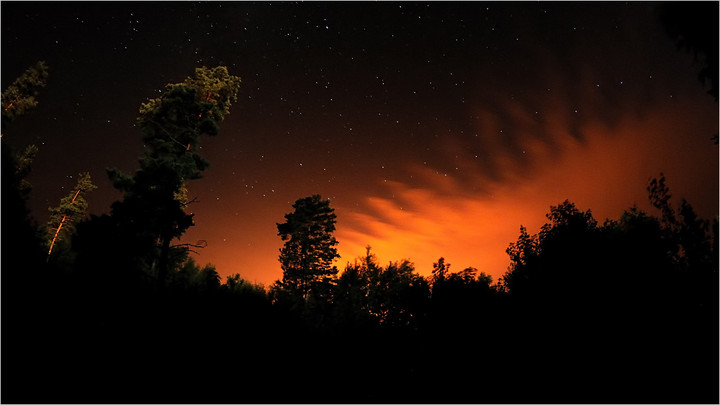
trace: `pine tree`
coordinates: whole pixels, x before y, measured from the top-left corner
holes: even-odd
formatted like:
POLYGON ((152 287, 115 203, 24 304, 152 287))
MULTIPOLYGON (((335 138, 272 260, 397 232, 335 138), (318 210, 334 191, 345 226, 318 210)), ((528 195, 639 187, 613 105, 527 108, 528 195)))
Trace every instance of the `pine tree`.
POLYGON ((18 190, 23 197, 27 197, 32 189, 32 186, 27 179, 32 167, 32 163, 37 155, 39 149, 35 144, 29 144, 22 154, 14 156, 17 163, 16 169, 15 171, 16 177, 19 181, 18 186, 18 190))
MULTIPOLYGON (((37 107, 38 103, 36 97, 40 88, 45 87, 49 76, 47 64, 43 61, 39 61, 35 65, 28 68, 10 85, 2 92, 1 101, 1 107, 2 121, 0 139, 4 136, 7 129, 16 118, 24 114, 29 110, 37 107)), ((17 189, 23 197, 27 197, 31 189, 30 183, 26 180, 31 168, 31 164, 38 152, 38 146, 31 144, 26 147, 22 154, 13 156, 17 163, 15 174, 19 182, 17 189)))
POLYGON ((300 199, 293 204, 294 212, 285 215, 286 223, 277 224, 278 234, 286 244, 281 248, 279 258, 283 272, 282 287, 306 301, 312 293, 322 294, 330 290, 331 284, 338 271, 336 267, 332 265, 333 260, 339 257, 335 246, 338 242, 332 234, 335 230, 336 216, 329 200, 323 200, 319 194, 300 199))
POLYGON ((35 65, 30 67, 8 87, 3 91, 1 99, 2 113, 2 132, 4 133, 8 125, 18 116, 23 114, 28 110, 36 107, 38 103, 36 97, 38 90, 46 85, 48 76, 48 67, 44 61, 39 61, 35 65))
POLYGON ((110 168, 108 174, 115 187, 124 193, 124 201, 113 204, 113 215, 126 227, 133 228, 125 230, 154 245, 143 250, 151 256, 143 259, 150 268, 157 266, 159 284, 163 284, 169 269, 169 259, 172 240, 180 237, 193 224, 192 215, 185 212, 187 199, 184 194, 186 180, 200 179, 209 162, 199 154, 199 143, 201 135, 215 136, 218 132, 219 124, 229 112, 231 104, 236 101, 241 78, 229 75, 226 67, 221 66, 213 68, 196 68, 193 76, 180 83, 167 85, 162 96, 141 105, 138 121, 146 149, 140 160, 140 168, 132 176, 110 168), (159 247, 159 253, 155 254, 154 246, 159 247))
MULTIPOLYGON (((0 148, 2 167, 0 171, 2 179, 2 207, 3 229, 11 232, 3 235, 2 241, 3 261, 3 275, 21 276, 32 272, 27 269, 41 266, 44 248, 43 233, 32 219, 26 203, 31 187, 26 178, 30 171, 32 162, 38 151, 37 145, 30 145, 20 154, 15 153, 13 147, 7 143, 6 130, 15 119, 38 104, 36 97, 38 90, 46 85, 48 70, 44 62, 39 62, 34 66, 29 68, 2 92, 0 109, 1 117, 1 126, 0 139, 3 144, 0 148), (25 271, 12 272, 13 268, 25 271)), ((18 284, 10 282, 14 289, 18 284)))
POLYGON ((90 174, 86 172, 79 174, 77 183, 73 190, 66 196, 61 199, 58 207, 49 207, 50 215, 48 222, 49 245, 48 258, 51 256, 54 246, 58 241, 66 238, 74 233, 76 223, 88 216, 88 204, 84 197, 85 194, 97 188, 92 182, 90 174))

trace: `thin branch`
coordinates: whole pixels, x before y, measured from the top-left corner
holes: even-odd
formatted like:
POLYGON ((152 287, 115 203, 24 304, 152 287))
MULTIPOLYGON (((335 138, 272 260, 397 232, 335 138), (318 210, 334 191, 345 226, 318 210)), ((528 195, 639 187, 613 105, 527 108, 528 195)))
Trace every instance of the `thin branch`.
POLYGON ((187 201, 187 202, 182 204, 183 207, 187 207, 189 205, 193 203, 195 203, 199 202, 198 199, 200 197, 196 196, 191 200, 187 201))
POLYGON ((200 240, 194 244, 190 243, 186 243, 174 245, 171 246, 174 247, 183 247, 187 248, 188 251, 198 255, 201 255, 196 251, 190 248, 190 247, 199 248, 199 249, 204 248, 207 246, 207 242, 204 240, 200 240))
POLYGON ((173 247, 186 247, 203 248, 207 247, 208 243, 204 240, 199 240, 194 244, 190 243, 186 243, 174 245, 171 246, 173 247))

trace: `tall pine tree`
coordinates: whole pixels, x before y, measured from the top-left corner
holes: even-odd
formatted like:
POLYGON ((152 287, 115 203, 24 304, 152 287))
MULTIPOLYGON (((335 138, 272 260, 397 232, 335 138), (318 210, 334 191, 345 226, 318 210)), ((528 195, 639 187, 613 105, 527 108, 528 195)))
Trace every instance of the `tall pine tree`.
POLYGON ((186 200, 183 196, 185 181, 199 178, 210 163, 199 154, 199 143, 201 135, 215 136, 218 132, 219 124, 229 112, 231 104, 237 100, 240 78, 229 74, 225 66, 213 68, 196 68, 193 76, 180 83, 167 85, 162 96, 141 105, 138 121, 145 146, 145 152, 140 159, 140 168, 132 176, 115 169, 107 170, 113 185, 124 193, 124 199, 112 205, 112 213, 126 229, 124 234, 137 239, 146 246, 133 250, 147 257, 139 258, 153 274, 156 268, 159 284, 163 284, 169 269, 171 241, 180 237, 193 224, 192 215, 185 212, 186 200))
POLYGON ((286 244, 281 248, 279 259, 283 271, 282 288, 307 301, 312 293, 321 295, 330 291, 331 284, 338 271, 336 267, 332 265, 333 260, 339 256, 335 247, 338 242, 332 234, 335 230, 336 216, 329 200, 323 200, 319 194, 300 199, 293 204, 294 212, 285 215, 286 222, 277 224, 278 234, 286 244))

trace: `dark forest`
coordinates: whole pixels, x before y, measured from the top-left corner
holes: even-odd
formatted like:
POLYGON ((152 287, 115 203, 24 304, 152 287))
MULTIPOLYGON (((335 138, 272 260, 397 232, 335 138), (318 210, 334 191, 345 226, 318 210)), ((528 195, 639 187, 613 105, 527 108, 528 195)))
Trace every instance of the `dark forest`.
MULTIPOLYGON (((214 136, 236 97, 240 81, 222 68, 200 68, 182 83, 169 84, 162 96, 142 105, 138 121, 146 148, 133 175, 109 168, 108 174, 124 198, 113 204, 110 214, 88 216, 84 196, 94 188, 89 176, 80 176, 77 187, 54 210, 47 228, 35 224, 24 203, 33 186, 24 181, 32 162, 32 149, 19 153, 3 142, 3 314, 3 402, 33 403, 164 402, 181 403, 248 402, 643 402, 718 402, 718 222, 698 218, 689 202, 674 200, 663 175, 648 181, 648 198, 657 211, 648 213, 631 206, 620 218, 599 224, 592 214, 567 200, 549 208, 547 222, 536 235, 520 227, 518 239, 506 248, 512 264, 498 281, 473 267, 457 270, 440 257, 428 278, 417 275, 413 263, 403 259, 382 265, 371 249, 341 270, 336 267, 335 213, 328 200, 316 195, 298 199, 277 229, 284 244, 279 256, 284 278, 266 289, 234 275, 222 280, 213 266, 198 266, 191 255, 203 245, 176 242, 193 223, 184 181, 199 178, 208 163, 197 151, 200 136, 214 136)), ((3 93, 3 133, 35 102, 34 96, 44 86, 48 68, 41 62, 30 69, 3 93)))
MULTIPOLYGON (((509 265, 505 271, 454 265, 451 255, 439 256, 429 270, 401 256, 382 263, 371 244, 352 261, 341 259, 336 236, 343 212, 323 191, 297 195, 272 228, 282 245, 276 257, 283 276, 270 285, 258 284, 241 272, 228 275, 211 264, 200 264, 198 256, 209 243, 186 236, 204 218, 193 210, 199 203, 190 185, 208 180, 211 160, 202 145, 213 137, 222 140, 227 116, 243 114, 241 92, 245 83, 228 64, 197 67, 182 81, 174 80, 141 103, 130 134, 141 147, 134 169, 108 162, 104 180, 80 171, 61 199, 51 202, 46 223, 29 207, 40 177, 37 139, 17 139, 13 131, 25 122, 42 119, 43 96, 52 87, 53 65, 40 60, 2 88, 2 271, 2 374, 0 400, 8 403, 720 403, 718 216, 704 218, 695 202, 674 191, 676 178, 659 171, 646 179, 644 208, 631 204, 617 218, 595 218, 593 208, 567 198, 550 205, 538 233, 518 223, 517 239, 505 242, 509 265), (91 195, 107 181, 117 198, 105 212, 90 209, 91 195)), ((682 19, 686 8, 672 2, 657 9, 668 39, 682 52, 692 53, 700 67, 696 85, 717 100, 717 2, 694 6, 692 19, 682 19)), ((705 136, 708 148, 717 151, 717 133, 705 136)), ((323 22, 316 27, 324 35, 335 22, 323 22)), ((426 12, 429 7, 416 4, 408 9, 426 12)), ((130 14, 133 27, 140 25, 140 18, 130 14)), ((418 25, 425 13, 411 18, 418 25)), ((285 5, 284 13, 298 5, 285 5)))

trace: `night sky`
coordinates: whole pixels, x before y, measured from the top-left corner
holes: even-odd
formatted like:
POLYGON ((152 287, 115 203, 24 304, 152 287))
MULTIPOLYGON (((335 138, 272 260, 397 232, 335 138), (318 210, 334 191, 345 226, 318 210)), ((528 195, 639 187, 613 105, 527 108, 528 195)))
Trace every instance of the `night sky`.
POLYGON ((202 149, 211 166, 202 178, 188 184, 196 224, 182 240, 208 242, 195 258, 200 264, 214 263, 222 277, 239 272, 243 278, 268 285, 283 276, 277 258, 282 243, 275 228, 297 199, 318 193, 330 200, 337 213, 338 267, 364 254, 369 243, 382 264, 405 258, 414 262, 419 273, 426 276, 441 255, 458 271, 470 265, 498 278, 510 264, 504 248, 518 236, 520 224, 537 233, 550 207, 568 198, 583 210, 590 209, 601 224, 635 204, 650 211, 645 188, 650 178, 665 173, 676 208, 684 196, 703 217, 711 219, 718 215, 718 149, 711 139, 718 131, 718 105, 696 77, 701 67, 691 53, 681 51, 665 33, 652 3, 447 3, 338 3, 162 2, 82 3, 2 2, 2 89, 39 59, 50 67, 49 85, 40 92, 38 108, 17 120, 2 136, 18 150, 31 142, 41 147, 28 180, 34 185, 29 204, 38 223, 46 223, 48 210, 73 188, 78 172, 89 171, 99 188, 88 197, 92 214, 104 214, 121 195, 109 183, 104 168, 113 166, 132 173, 143 148, 136 120, 140 103, 160 95, 157 91, 192 74, 194 67, 224 65, 243 80, 238 101, 214 138, 204 138, 202 149))

